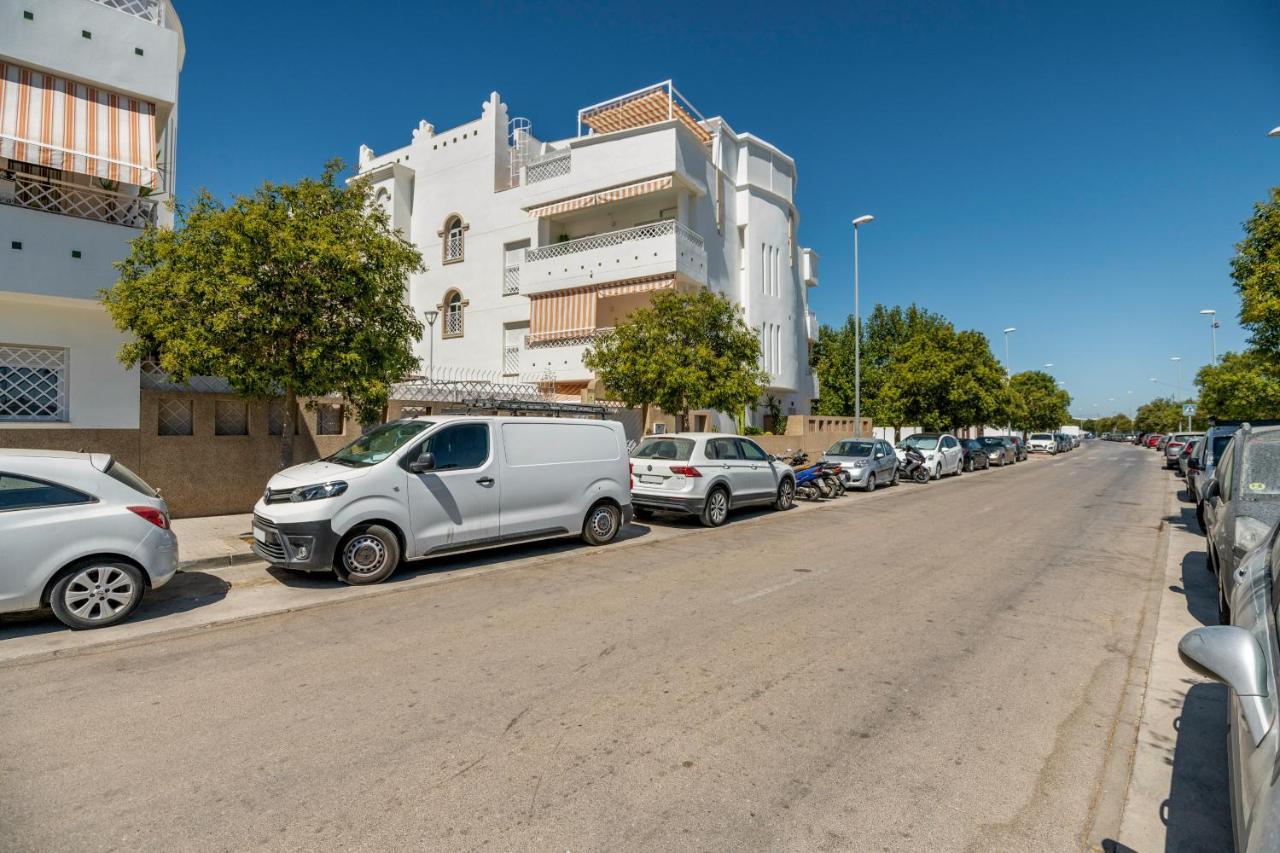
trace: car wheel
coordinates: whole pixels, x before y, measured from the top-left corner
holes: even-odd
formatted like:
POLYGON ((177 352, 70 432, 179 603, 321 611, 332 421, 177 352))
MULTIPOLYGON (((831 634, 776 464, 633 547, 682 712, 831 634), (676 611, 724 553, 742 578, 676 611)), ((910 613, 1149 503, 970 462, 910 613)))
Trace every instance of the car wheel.
POLYGON ((706 498, 703 511, 700 516, 700 521, 704 526, 717 527, 725 523, 727 519, 729 504, 729 496, 727 490, 722 487, 714 487, 706 498))
POLYGON ((890 486, 893 487, 898 485, 900 481, 900 471, 896 465, 891 476, 890 486))
POLYGON ((1196 511, 1196 517, 1197 523, 1202 533, 1206 532, 1205 520, 1203 510, 1203 504, 1197 502, 1196 511))
POLYGON ((617 536, 621 526, 621 512, 618 507, 611 503, 602 501, 593 506, 586 516, 583 527, 582 537, 587 544, 597 546, 608 544, 617 536))
POLYGON ((400 549, 398 540, 392 531, 383 526, 377 524, 358 527, 345 538, 339 547, 336 561, 339 577, 345 582, 352 585, 368 585, 383 581, 394 572, 400 561, 400 549))
POLYGON ((971 473, 974 469, 974 462, 970 459, 965 461, 963 466, 966 473, 971 473))
POLYGON ((874 492, 876 488, 876 477, 874 472, 869 472, 867 480, 863 490, 866 492, 874 492))
POLYGON ((784 511, 789 509, 793 506, 795 497, 795 481, 788 476, 780 483, 774 505, 777 510, 784 511))
POLYGON ((145 584, 142 573, 137 567, 124 562, 107 559, 92 559, 79 564, 57 581, 52 590, 49 603, 56 617, 65 625, 76 630, 99 628, 116 624, 128 617, 141 601, 145 584))
POLYGON ((935 480, 940 480, 942 473, 942 467, 940 461, 935 467, 935 468, 930 477, 935 480))

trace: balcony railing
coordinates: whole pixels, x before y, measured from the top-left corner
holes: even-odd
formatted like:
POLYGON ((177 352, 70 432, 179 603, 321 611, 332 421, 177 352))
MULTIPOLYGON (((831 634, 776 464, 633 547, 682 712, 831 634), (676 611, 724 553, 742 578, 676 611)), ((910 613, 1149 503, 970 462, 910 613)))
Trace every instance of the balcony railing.
POLYGON ((570 346, 587 344, 604 334, 612 332, 614 327, 592 327, 552 332, 529 334, 525 336, 525 344, 527 348, 536 348, 552 346, 570 346))
POLYGON ((138 228, 154 223, 158 200, 124 195, 119 193, 37 176, 21 172, 0 172, 0 203, 138 228))
POLYGON ((531 184, 569 174, 571 170, 571 151, 567 149, 548 156, 536 162, 530 163, 526 168, 526 183, 531 184))
POLYGON ((521 348, 518 346, 504 346, 503 359, 503 376, 514 376, 519 374, 520 370, 520 354, 521 348))
POLYGON ((165 4, 160 0, 92 0, 99 4, 134 16, 161 26, 165 26, 165 4))
POLYGON ((703 238, 695 231, 674 220, 665 220, 631 228, 599 234, 526 250, 525 263, 550 259, 587 251, 673 234, 677 235, 678 239, 701 250, 704 246, 703 238))
POLYGON ((520 291, 520 267, 517 263, 516 265, 509 265, 504 267, 503 289, 502 292, 504 296, 509 295, 517 295, 520 291))

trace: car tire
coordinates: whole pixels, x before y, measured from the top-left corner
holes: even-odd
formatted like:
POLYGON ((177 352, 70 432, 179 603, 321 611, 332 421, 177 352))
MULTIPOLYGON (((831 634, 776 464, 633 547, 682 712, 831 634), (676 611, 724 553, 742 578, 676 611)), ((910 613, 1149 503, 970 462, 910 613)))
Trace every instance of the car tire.
POLYGON ((774 504, 775 510, 784 511, 789 509, 794 505, 795 495, 795 483, 792 478, 786 477, 779 485, 777 495, 774 504))
POLYGON ((582 532, 582 538, 588 544, 594 546, 606 545, 614 540, 621 528, 622 522, 622 515, 620 509, 614 504, 608 501, 600 501, 589 510, 584 521, 582 532))
POLYGON ((874 472, 869 472, 866 483, 863 489, 866 492, 874 492, 876 488, 876 478, 874 472))
POLYGON ((940 480, 942 475, 942 466, 940 461, 935 467, 934 471, 931 474, 931 479, 936 480, 940 480))
POLYGON ((107 559, 90 559, 74 565, 52 587, 49 603, 57 619, 70 628, 80 630, 106 627, 123 621, 134 611, 142 599, 145 586, 143 574, 136 566, 119 560, 107 559))
POLYGON ((1203 510, 1203 503, 1197 503, 1196 510, 1196 520, 1202 534, 1206 534, 1205 520, 1203 510))
POLYGON ((963 462, 963 467, 966 473, 971 473, 974 469, 974 462, 970 459, 963 462))
POLYGON ((890 482, 890 486, 893 487, 899 485, 900 479, 900 469, 895 465, 890 482))
POLYGON ((728 491, 722 486, 716 486, 708 494, 702 511, 699 517, 700 522, 706 527, 717 527, 723 525, 727 519, 730 499, 728 491))
POLYGON ((367 585, 379 583, 389 577, 398 567, 401 556, 399 541, 391 530, 380 524, 357 526, 341 542, 335 556, 335 568, 340 579, 351 585, 367 585))

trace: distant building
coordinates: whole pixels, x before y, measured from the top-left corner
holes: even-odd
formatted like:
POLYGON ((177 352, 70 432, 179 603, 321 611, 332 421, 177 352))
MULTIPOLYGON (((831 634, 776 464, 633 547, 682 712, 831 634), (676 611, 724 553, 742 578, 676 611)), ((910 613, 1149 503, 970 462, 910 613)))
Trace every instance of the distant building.
POLYGON ((180 23, 168 0, 0 0, 0 444, 73 447, 121 439, 108 431, 131 430, 135 443, 139 420, 139 370, 126 370, 115 357, 124 340, 98 301, 98 292, 117 280, 112 263, 128 255, 128 243, 147 223, 171 224, 172 216, 164 207, 173 190, 179 74, 185 53, 180 23))
MULTIPOLYGON (((593 375, 582 364, 583 351, 600 332, 616 325, 660 290, 708 287, 743 307, 746 320, 761 338, 762 365, 771 377, 768 393, 782 400, 784 413, 807 413, 818 389, 807 358, 818 324, 808 305, 807 289, 818 284, 817 255, 798 243, 799 214, 794 202, 796 167, 793 159, 760 138, 733 130, 723 118, 704 119, 668 81, 579 110, 577 137, 549 142, 537 140, 527 119, 509 117, 507 105, 493 92, 477 120, 443 131, 422 120, 406 147, 377 155, 361 146, 358 171, 371 180, 394 225, 423 252, 428 271, 411 279, 407 298, 419 316, 435 310, 434 340, 420 343, 422 364, 477 367, 502 375, 553 382, 557 392, 597 391, 593 375)), ((691 426, 732 428, 731 418, 700 411, 691 426)), ((763 406, 748 413, 751 425, 764 425, 763 406)))

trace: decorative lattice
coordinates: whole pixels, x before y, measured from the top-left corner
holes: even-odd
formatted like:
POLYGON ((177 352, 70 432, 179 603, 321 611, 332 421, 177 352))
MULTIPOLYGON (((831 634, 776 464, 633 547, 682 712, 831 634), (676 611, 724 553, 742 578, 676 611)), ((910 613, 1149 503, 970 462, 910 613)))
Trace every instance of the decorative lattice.
POLYGON ((160 25, 164 24, 162 3, 158 0, 93 0, 100 4, 160 25))
POLYGON ((530 184, 569 174, 571 169, 571 151, 565 151, 529 165, 526 169, 526 183, 530 184))
POLYGON ((161 399, 158 404, 157 434, 161 436, 189 436, 193 434, 193 424, 192 401, 184 399, 161 399))
POLYGON ((463 310, 460 303, 454 303, 449 305, 445 313, 444 334, 456 336, 463 334, 463 310))
MULTIPOLYGON (((268 429, 269 435, 276 436, 282 435, 285 412, 285 402, 278 399, 270 401, 268 412, 268 429)), ((293 421, 293 431, 295 435, 299 434, 299 417, 295 406, 293 421)))
POLYGON ((520 293, 520 268, 517 264, 504 267, 503 291, 503 295, 515 295, 520 293))
POLYGON ((0 421, 68 421, 67 402, 67 351, 63 349, 0 344, 0 421))
POLYGON ((704 243, 703 238, 695 232, 674 220, 664 220, 636 227, 609 232, 576 239, 527 250, 525 257, 526 262, 540 261, 572 254, 675 234, 683 241, 702 250, 704 243))
POLYGON ((216 400, 215 404, 214 421, 215 435, 224 436, 239 436, 248 435, 248 427, 247 406, 244 401, 234 400, 216 400))
POLYGON ((187 393, 193 392, 204 393, 235 393, 235 390, 225 378, 209 376, 193 376, 181 383, 176 382, 153 361, 143 361, 140 366, 140 387, 153 390, 187 393))
POLYGON ((505 346, 503 354, 503 372, 504 376, 513 376, 519 374, 520 360, 520 346, 505 346))
POLYGON ((344 415, 343 406, 336 404, 320 404, 316 410, 316 435, 343 435, 344 415))
POLYGON ((463 258, 463 233, 461 228, 454 228, 448 232, 447 238, 445 256, 445 260, 456 260, 463 258))
POLYGON ((140 228, 155 221, 156 200, 127 196, 117 193, 13 171, 14 190, 12 196, 0 198, 5 203, 32 209, 140 228))

